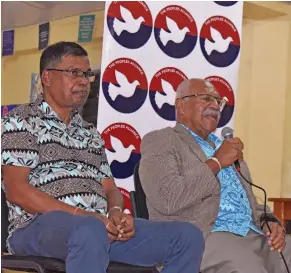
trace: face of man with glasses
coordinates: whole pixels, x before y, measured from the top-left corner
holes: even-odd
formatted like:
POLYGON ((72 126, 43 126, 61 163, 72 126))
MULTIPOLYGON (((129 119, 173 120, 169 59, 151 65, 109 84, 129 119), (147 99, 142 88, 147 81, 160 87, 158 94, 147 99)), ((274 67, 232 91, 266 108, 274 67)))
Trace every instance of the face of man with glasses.
POLYGON ((216 129, 220 118, 220 114, 224 107, 227 100, 227 98, 221 98, 219 94, 215 88, 210 82, 200 79, 191 79, 188 84, 186 90, 183 90, 183 95, 176 100, 176 105, 177 121, 182 123, 192 130, 202 138, 207 139, 208 135, 216 129))
POLYGON ((57 104, 62 107, 75 109, 80 107, 84 105, 88 97, 90 90, 90 83, 95 80, 95 74, 91 70, 89 61, 87 57, 83 56, 73 56, 69 55, 63 57, 61 62, 54 68, 46 69, 48 73, 49 79, 49 86, 45 87, 49 90, 49 94, 57 104))

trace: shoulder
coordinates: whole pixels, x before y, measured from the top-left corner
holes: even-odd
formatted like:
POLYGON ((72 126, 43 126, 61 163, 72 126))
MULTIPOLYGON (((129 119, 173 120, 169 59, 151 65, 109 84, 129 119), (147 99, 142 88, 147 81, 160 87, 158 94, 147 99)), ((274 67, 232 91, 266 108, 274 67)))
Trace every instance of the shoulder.
POLYGON ((174 129, 170 127, 168 127, 158 130, 152 131, 148 133, 143 137, 141 145, 142 145, 142 148, 150 146, 154 148, 157 146, 160 146, 159 150, 161 147, 161 145, 166 146, 169 144, 173 145, 172 144, 175 140, 176 137, 174 129))
POLYGON ((26 130, 29 125, 29 120, 32 118, 37 117, 42 113, 37 110, 37 109, 34 104, 24 104, 15 108, 6 115, 1 119, 2 129, 2 133, 6 131, 21 131, 26 130))
POLYGON ((170 138, 173 137, 174 133, 174 132, 173 128, 169 127, 168 127, 161 129, 152 131, 148 133, 143 137, 143 141, 151 140, 155 139, 156 140, 161 140, 166 138, 170 138))

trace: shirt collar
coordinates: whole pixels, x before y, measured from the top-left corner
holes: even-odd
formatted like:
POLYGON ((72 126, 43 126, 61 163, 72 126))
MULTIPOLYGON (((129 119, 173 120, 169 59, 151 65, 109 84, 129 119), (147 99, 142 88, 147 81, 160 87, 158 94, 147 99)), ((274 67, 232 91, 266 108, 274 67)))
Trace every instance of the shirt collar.
MULTIPOLYGON (((208 140, 212 142, 212 144, 213 142, 216 148, 220 146, 222 142, 223 141, 219 139, 216 135, 211 133, 211 134, 208 135, 208 140)), ((183 124, 181 123, 180 123, 184 128, 188 130, 189 133, 193 135, 196 139, 198 139, 202 142, 206 144, 208 144, 208 142, 207 141, 203 139, 189 128, 183 124)))
MULTIPOLYGON (((44 114, 44 116, 52 118, 53 117, 58 119, 59 120, 60 120, 57 114, 56 113, 45 100, 43 96, 41 95, 39 95, 36 100, 35 103, 40 111, 44 114)), ((71 112, 70 117, 70 124, 74 126, 82 127, 83 123, 83 119, 78 112, 78 111, 79 110, 75 109, 71 112)))

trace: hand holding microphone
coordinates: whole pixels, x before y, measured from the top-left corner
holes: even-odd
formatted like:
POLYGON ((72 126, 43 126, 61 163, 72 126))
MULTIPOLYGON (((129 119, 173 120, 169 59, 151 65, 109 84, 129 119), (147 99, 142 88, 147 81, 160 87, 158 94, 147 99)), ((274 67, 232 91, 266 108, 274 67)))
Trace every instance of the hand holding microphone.
POLYGON ((244 147, 242 141, 238 138, 237 137, 233 138, 233 131, 230 127, 225 127, 222 131, 222 135, 225 139, 220 147, 213 157, 217 158, 221 166, 221 168, 224 168, 233 165, 231 164, 235 164, 236 168, 240 169, 239 160, 243 160, 243 153, 242 151, 244 147))

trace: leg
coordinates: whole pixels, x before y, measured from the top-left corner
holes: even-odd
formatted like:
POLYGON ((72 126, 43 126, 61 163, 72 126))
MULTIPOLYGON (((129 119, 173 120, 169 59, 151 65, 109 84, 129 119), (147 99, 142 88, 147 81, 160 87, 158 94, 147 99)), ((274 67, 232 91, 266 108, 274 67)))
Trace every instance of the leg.
POLYGON ((212 232, 206 241, 205 250, 202 261, 201 268, 201 273, 251 273, 249 272, 261 273, 276 272, 274 263, 269 262, 271 257, 269 255, 271 252, 268 246, 266 237, 263 236, 252 231, 250 231, 246 237, 238 236, 234 234, 226 232, 212 232))
POLYGON ((27 227, 15 231, 9 240, 9 243, 14 253, 18 255, 34 255, 58 258, 66 261, 66 273, 78 273, 82 272, 91 273, 105 273, 109 263, 109 253, 110 244, 105 226, 103 222, 94 217, 86 216, 77 216, 64 212, 57 211, 49 213, 43 214, 39 216, 31 223, 27 227))
MULTIPOLYGON (((289 271, 291 271, 291 237, 290 235, 286 235, 286 246, 284 250, 283 249, 283 254, 287 264, 289 271)), ((279 256, 278 263, 279 263, 278 268, 281 268, 282 273, 287 273, 287 270, 283 260, 281 257, 281 255, 277 255, 279 256)))
POLYGON ((160 264, 164 265, 162 272, 167 273, 176 273, 180 272, 187 273, 198 273, 204 247, 204 240, 201 231, 191 224, 180 222, 167 222, 151 221, 136 219, 135 222, 135 227, 136 233, 134 237, 125 242, 115 242, 111 244, 110 255, 110 260, 120 262, 145 266, 152 266, 160 264))

